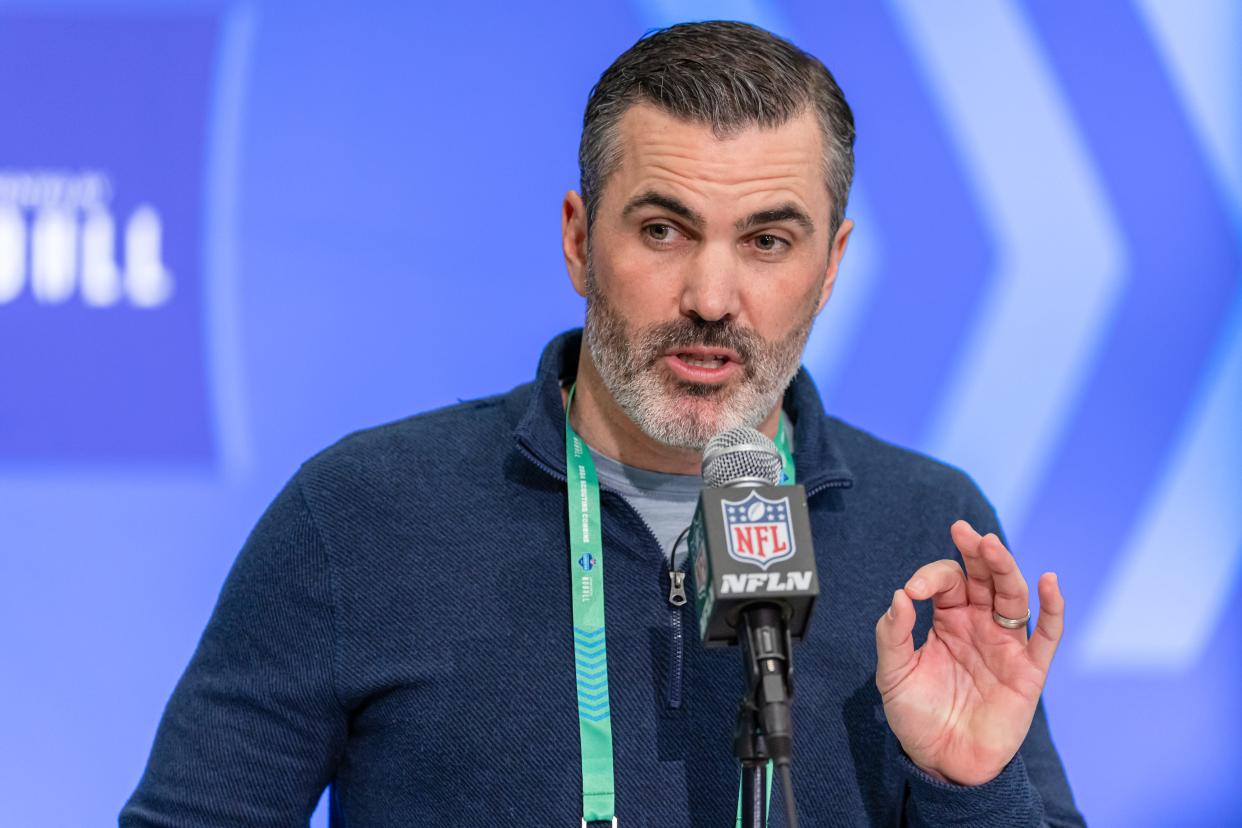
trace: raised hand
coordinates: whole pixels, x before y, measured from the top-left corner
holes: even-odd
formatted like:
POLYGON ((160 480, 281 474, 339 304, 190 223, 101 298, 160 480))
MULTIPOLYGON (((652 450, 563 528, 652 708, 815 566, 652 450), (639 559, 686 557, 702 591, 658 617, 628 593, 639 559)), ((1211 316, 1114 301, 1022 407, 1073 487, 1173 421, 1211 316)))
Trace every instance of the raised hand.
POLYGON ((958 784, 979 785, 997 776, 1014 755, 1026 737, 1063 629, 1064 604, 1055 573, 1045 573, 1038 581, 1040 612, 1034 632, 1028 641, 1025 622, 1008 629, 1000 620, 1029 618, 1028 588, 1013 557, 994 533, 981 537, 965 520, 956 521, 949 531, 966 564, 966 573, 955 560, 939 560, 921 567, 893 597, 889 610, 877 622, 877 682, 889 725, 911 761, 935 777, 958 784), (933 599, 933 625, 923 646, 914 651, 912 635, 915 619, 914 600, 933 599))

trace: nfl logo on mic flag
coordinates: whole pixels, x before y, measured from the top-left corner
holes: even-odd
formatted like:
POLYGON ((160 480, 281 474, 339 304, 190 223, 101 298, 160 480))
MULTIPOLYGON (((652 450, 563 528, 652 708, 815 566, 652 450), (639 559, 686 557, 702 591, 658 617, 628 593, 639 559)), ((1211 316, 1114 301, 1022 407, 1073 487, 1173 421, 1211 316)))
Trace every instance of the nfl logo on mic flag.
POLYGON ((725 522, 728 554, 735 560, 756 565, 766 570, 773 563, 793 557, 795 553, 795 541, 789 517, 789 504, 788 497, 771 500, 753 492, 741 502, 723 501, 721 505, 725 522))

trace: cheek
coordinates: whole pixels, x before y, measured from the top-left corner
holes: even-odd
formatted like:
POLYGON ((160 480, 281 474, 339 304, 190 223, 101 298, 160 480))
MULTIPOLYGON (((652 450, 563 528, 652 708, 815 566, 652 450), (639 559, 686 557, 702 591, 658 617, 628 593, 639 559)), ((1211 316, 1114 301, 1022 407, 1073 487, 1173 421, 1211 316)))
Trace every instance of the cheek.
POLYGON ((601 291, 605 292, 611 303, 634 324, 642 325, 654 322, 664 322, 677 313, 680 302, 679 291, 680 275, 667 256, 660 256, 638 244, 622 249, 601 250, 599 259, 595 261, 596 277, 601 291))
POLYGON ((823 283, 822 271, 808 270, 804 267, 798 270, 785 270, 778 274, 772 271, 760 274, 754 274, 744 295, 744 312, 752 327, 768 341, 774 341, 782 338, 804 323, 817 307, 823 283))

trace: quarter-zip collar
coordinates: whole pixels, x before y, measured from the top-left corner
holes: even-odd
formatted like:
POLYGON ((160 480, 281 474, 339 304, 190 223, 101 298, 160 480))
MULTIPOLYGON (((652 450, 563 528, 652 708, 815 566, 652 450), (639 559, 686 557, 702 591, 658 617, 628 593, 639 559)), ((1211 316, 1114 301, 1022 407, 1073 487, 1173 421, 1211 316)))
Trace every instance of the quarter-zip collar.
MULTIPOLYGON (((528 404, 515 430, 516 438, 524 453, 540 467, 559 479, 564 479, 565 457, 564 412, 561 389, 576 376, 583 331, 576 328, 559 335, 548 344, 542 354, 528 404)), ((794 429, 793 445, 799 481, 810 495, 824 487, 848 487, 853 485, 854 478, 825 417, 819 393, 805 367, 800 367, 784 398, 783 407, 794 429)))

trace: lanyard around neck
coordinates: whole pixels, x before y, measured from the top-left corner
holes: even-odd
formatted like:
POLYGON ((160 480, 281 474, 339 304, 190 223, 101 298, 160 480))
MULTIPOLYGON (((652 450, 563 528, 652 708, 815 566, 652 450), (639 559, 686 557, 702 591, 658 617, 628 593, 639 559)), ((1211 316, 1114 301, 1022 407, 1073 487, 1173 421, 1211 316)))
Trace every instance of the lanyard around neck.
MULTIPOLYGON (((575 391, 571 385, 568 395, 565 420, 570 579, 582 772, 582 826, 591 821, 606 821, 618 826, 615 810, 615 781, 606 645, 604 602, 604 558, 600 527, 600 502, 598 478, 589 449, 570 425, 569 413, 575 391)), ((779 421, 775 442, 783 462, 783 484, 794 483, 794 464, 783 415, 779 421)), ((771 795, 771 762, 767 768, 768 807, 771 795)), ((739 785, 738 826, 741 822, 741 793, 739 785)))
POLYGON ((603 550, 600 535, 599 486, 594 464, 586 445, 570 426, 569 411, 575 389, 571 386, 567 402, 565 426, 570 548, 570 581, 572 601, 576 680, 582 768, 582 823, 603 819, 616 825, 613 751, 606 648, 604 603, 603 550))

